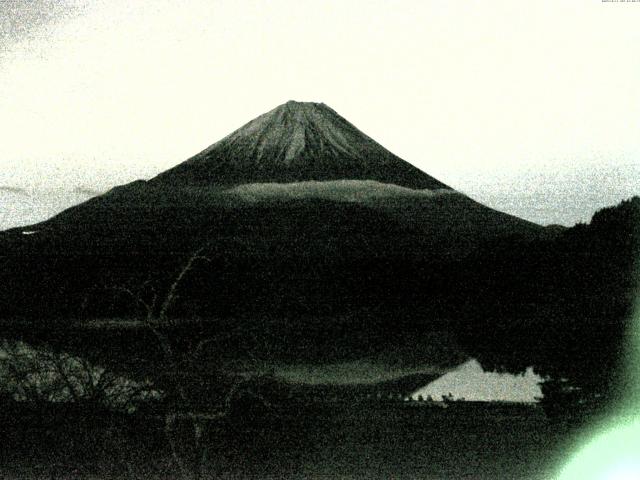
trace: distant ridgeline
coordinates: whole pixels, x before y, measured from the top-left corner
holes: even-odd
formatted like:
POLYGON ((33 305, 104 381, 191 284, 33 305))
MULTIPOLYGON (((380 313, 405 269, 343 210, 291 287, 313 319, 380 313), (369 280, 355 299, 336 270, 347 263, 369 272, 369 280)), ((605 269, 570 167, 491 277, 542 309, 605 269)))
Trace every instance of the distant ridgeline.
POLYGON ((634 197, 616 206, 597 211, 589 224, 578 224, 554 238, 523 245, 519 242, 497 242, 463 267, 471 276, 478 275, 475 287, 470 287, 466 296, 468 303, 460 309, 461 328, 459 332, 467 338, 465 342, 486 366, 497 370, 522 371, 530 364, 544 375, 569 379, 585 389, 603 395, 616 396, 615 389, 625 384, 622 374, 625 361, 624 354, 632 325, 634 304, 640 292, 640 197, 634 197))
POLYGON ((168 314, 188 345, 188 337, 214 331, 224 337, 224 355, 237 355, 246 350, 280 360, 318 362, 397 352, 397 362, 452 364, 473 355, 487 366, 517 372, 533 364, 539 372, 568 376, 588 385, 607 388, 619 361, 619 350, 634 294, 633 258, 638 258, 639 197, 596 213, 591 223, 567 229, 540 226, 485 207, 396 157, 325 105, 289 102, 258 118, 187 161, 149 181, 138 181, 112 190, 64 212, 43 223, 0 233, 0 313, 7 334, 95 353, 100 346, 108 353, 103 360, 124 365, 131 352, 145 356, 145 333, 92 330, 71 334, 67 329, 107 318, 117 324, 143 317, 142 300, 159 299, 157 310, 180 277, 177 293, 168 314), (460 350, 431 359, 428 342, 437 331, 456 335, 460 350), (201 259, 184 276, 179 276, 195 251, 201 259))

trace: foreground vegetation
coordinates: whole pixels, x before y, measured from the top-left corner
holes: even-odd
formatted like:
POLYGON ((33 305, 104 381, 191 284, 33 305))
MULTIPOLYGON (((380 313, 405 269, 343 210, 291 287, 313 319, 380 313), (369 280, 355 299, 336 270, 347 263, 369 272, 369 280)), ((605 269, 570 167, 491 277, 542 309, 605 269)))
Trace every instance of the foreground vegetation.
MULTIPOLYGON (((42 291, 58 297, 54 303, 38 297, 43 311, 24 301, 17 265, 0 271, 12 291, 0 299, 9 312, 17 306, 28 309, 31 320, 14 313, 2 330, 8 341, 0 358, 6 387, 0 423, 5 439, 0 461, 3 478, 325 478, 548 478, 573 427, 583 420, 584 406, 610 405, 624 393, 624 351, 637 275, 632 260, 638 258, 640 197, 597 213, 589 225, 580 225, 540 240, 504 239, 484 246, 463 259, 399 261, 393 257, 325 265, 324 276, 313 282, 320 290, 292 284, 298 278, 276 261, 274 269, 291 281, 276 282, 255 273, 254 263, 241 263, 226 270, 220 253, 206 246, 191 250, 187 258, 162 257, 168 264, 139 270, 135 276, 126 268, 116 269, 122 275, 82 296, 76 287, 53 289, 42 273, 42 291), (549 408, 470 405, 443 410, 392 405, 318 403, 263 394, 264 378, 250 363, 266 356, 294 361, 329 360, 348 350, 352 358, 384 349, 408 363, 438 356, 422 350, 421 335, 447 328, 461 347, 443 355, 452 364, 473 355, 490 369, 517 372, 529 366, 552 380, 542 387, 549 408), (135 320, 143 328, 72 331, 48 311, 53 308, 60 318, 79 307, 86 321, 99 311, 135 320), (286 310, 303 302, 309 309, 318 301, 331 307, 320 317, 305 316, 303 311, 286 310), (35 356, 17 338, 45 348, 35 356), (345 290, 360 303, 355 306, 335 294, 345 290), (342 305, 348 305, 349 315, 339 313, 342 305), (258 297, 272 302, 266 306, 256 302, 258 297)), ((87 278, 64 267, 58 272, 69 282, 87 278)), ((57 266, 27 255, 35 265, 57 266)), ((86 266, 95 277, 102 271, 86 266)))

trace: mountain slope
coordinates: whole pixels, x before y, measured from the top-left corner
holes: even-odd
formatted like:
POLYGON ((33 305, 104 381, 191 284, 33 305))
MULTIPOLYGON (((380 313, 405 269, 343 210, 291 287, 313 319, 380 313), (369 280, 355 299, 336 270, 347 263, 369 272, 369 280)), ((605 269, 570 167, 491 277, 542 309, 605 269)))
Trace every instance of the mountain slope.
POLYGON ((448 187, 393 154, 364 134, 329 107, 323 104, 290 101, 258 117, 190 159, 156 177, 151 181, 167 185, 233 185, 260 182, 291 182, 335 180, 339 179, 370 180, 399 185, 415 189, 439 189, 448 187))
POLYGON ((161 304, 194 250, 207 258, 184 275, 168 313, 177 348, 188 350, 205 338, 210 339, 201 369, 209 371, 235 357, 249 356, 280 365, 323 365, 335 372, 335 365, 369 365, 368 360, 379 358, 400 371, 414 371, 416 366, 448 368, 471 356, 494 368, 518 371, 533 364, 541 373, 570 378, 597 392, 613 382, 636 288, 633 260, 638 257, 638 198, 595 214, 591 225, 552 230, 485 207, 393 156, 325 106, 314 104, 287 104, 265 114, 191 159, 149 181, 139 181, 116 188, 34 226, 0 232, 0 322, 5 336, 58 345, 132 372, 163 367, 163 353, 149 330, 124 328, 142 317, 144 305, 161 304), (111 329, 87 328, 103 319, 120 326, 111 329), (140 301, 115 293, 125 290, 140 301))
MULTIPOLYGON (((416 354, 420 342, 431 343, 430 331, 448 331, 455 311, 466 294, 453 274, 467 258, 497 239, 517 237, 526 242, 546 235, 542 227, 481 205, 393 155, 323 104, 287 103, 263 115, 192 158, 150 180, 125 184, 35 225, 0 233, 0 283, 5 286, 0 301, 0 321, 19 319, 40 328, 89 322, 97 318, 126 319, 140 317, 139 304, 113 292, 120 286, 147 296, 163 295, 192 252, 199 250, 209 259, 186 274, 170 316, 190 329, 193 322, 224 322, 219 332, 235 331, 239 338, 260 338, 265 352, 291 363, 357 359, 376 351, 416 358, 428 365, 437 355, 416 354)), ((118 334, 108 339, 103 335, 94 338, 123 353, 125 340, 118 334)), ((142 351, 147 338, 126 336, 132 352, 142 351)), ((459 361, 463 355, 445 354, 450 361, 459 361)), ((60 333, 61 342, 70 343, 70 335, 60 333)), ((90 340, 81 343, 89 349, 90 340)))
POLYGON ((234 237, 258 252, 267 244, 286 254, 284 246, 301 237, 311 237, 307 252, 325 250, 324 245, 332 245, 331 257, 343 257, 355 251, 347 244, 362 243, 371 256, 376 251, 433 255, 444 252, 456 255, 472 249, 485 240, 504 235, 540 235, 544 230, 537 225, 485 207, 426 174, 386 150, 324 104, 288 102, 255 119, 190 159, 148 181, 138 181, 115 188, 103 195, 67 210, 45 222, 29 227, 29 231, 41 232, 30 239, 23 238, 19 228, 9 232, 9 241, 29 250, 58 248, 62 245, 78 254, 104 254, 117 250, 184 253, 199 243, 235 244, 234 237))

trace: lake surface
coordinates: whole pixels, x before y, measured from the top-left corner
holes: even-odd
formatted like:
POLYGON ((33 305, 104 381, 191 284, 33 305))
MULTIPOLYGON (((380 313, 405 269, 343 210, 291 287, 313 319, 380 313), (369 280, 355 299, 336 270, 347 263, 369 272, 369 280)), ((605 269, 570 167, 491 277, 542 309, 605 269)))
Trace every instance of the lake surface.
MULTIPOLYGON (((568 452, 563 451, 572 433, 562 422, 550 422, 537 405, 457 404, 446 409, 392 405, 351 405, 318 403, 299 406, 275 415, 245 414, 242 420, 231 419, 212 428, 208 434, 209 453, 205 478, 358 479, 548 479, 568 452)), ((171 478, 171 459, 159 424, 140 418, 122 423, 105 420, 102 424, 86 418, 67 418, 62 421, 49 421, 41 419, 8 419, 4 416, 3 429, 6 441, 1 450, 2 478, 51 478, 51 470, 56 469, 59 478, 171 478)))

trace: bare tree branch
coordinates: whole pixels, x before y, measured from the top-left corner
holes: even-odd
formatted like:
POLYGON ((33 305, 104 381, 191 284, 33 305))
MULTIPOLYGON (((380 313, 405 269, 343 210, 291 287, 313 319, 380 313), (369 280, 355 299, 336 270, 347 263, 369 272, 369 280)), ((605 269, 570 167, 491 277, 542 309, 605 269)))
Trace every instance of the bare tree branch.
POLYGON ((201 255, 205 247, 201 247, 191 255, 185 265, 181 268, 170 287, 161 306, 158 317, 161 321, 166 321, 168 311, 171 307, 177 298, 177 292, 184 278, 193 268, 195 263, 199 261, 211 262, 209 258, 201 255))

